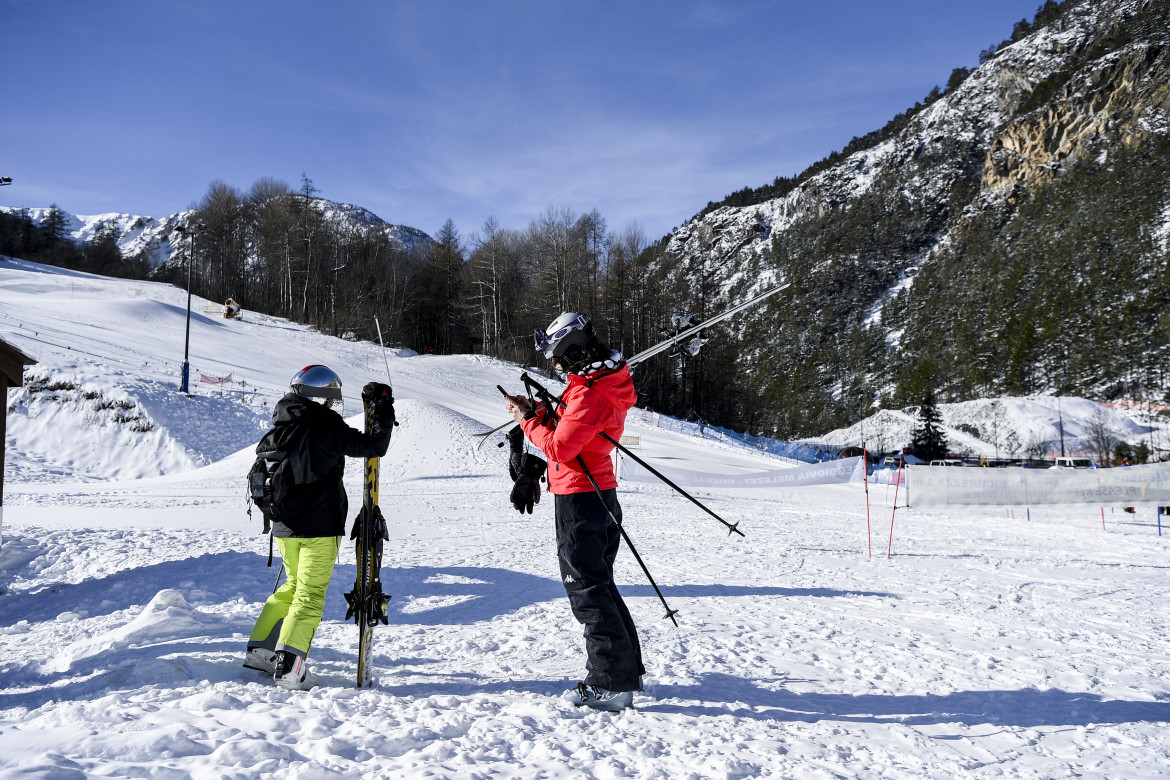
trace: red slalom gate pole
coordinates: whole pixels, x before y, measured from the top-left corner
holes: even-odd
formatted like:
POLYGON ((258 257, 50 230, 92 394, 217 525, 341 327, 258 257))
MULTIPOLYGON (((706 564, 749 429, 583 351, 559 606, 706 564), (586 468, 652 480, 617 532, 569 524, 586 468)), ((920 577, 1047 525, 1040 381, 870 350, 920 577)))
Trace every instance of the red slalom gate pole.
POLYGON ((892 556, 892 545, 894 522, 896 514, 898 494, 902 477, 902 463, 900 459, 899 466, 897 471, 894 504, 891 519, 888 550, 887 556, 889 560, 892 556))
POLYGON ((1101 513, 1102 527, 1103 531, 1106 530, 1105 521, 1105 516, 1104 509, 1105 508, 1101 507, 1101 513))
POLYGON ((867 538, 868 542, 869 558, 872 558, 872 535, 870 515, 870 505, 868 485, 868 456, 867 451, 863 446, 863 455, 864 479, 866 500, 867 516, 867 538))

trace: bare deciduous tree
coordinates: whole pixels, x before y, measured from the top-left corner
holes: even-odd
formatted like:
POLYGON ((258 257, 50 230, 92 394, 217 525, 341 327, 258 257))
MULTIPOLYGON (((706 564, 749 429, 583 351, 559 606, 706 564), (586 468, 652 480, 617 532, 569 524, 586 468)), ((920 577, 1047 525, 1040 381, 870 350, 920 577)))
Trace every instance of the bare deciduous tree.
POLYGON ((1098 464, 1102 466, 1107 466, 1111 464, 1112 454, 1117 441, 1116 434, 1109 421, 1109 416, 1103 408, 1098 408, 1088 422, 1086 428, 1086 438, 1089 443, 1091 451, 1098 464))

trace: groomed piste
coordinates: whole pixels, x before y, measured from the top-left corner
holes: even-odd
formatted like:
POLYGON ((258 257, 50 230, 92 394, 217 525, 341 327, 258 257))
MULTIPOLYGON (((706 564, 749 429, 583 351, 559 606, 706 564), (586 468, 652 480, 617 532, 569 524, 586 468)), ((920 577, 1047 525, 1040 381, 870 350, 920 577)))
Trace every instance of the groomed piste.
MULTIPOLYGON (((869 539, 864 483, 742 489, 694 488, 695 495, 746 533, 738 538, 663 484, 630 481, 621 488, 627 528, 678 617, 675 629, 629 553, 619 554, 620 583, 641 630, 649 673, 634 709, 618 714, 577 710, 558 697, 581 676, 581 637, 558 580, 550 501, 521 517, 510 508, 504 449, 477 446, 476 435, 506 420, 496 384, 518 393, 523 367, 476 356, 389 356, 401 424, 382 463, 381 505, 391 525, 384 563, 391 624, 377 629, 373 689, 354 688, 356 630, 343 620, 345 591, 354 581, 353 548, 344 546, 312 657, 321 688, 292 694, 240 665, 246 633, 275 580, 258 516, 245 515, 244 478, 274 401, 297 368, 327 361, 345 380, 346 416, 359 426, 361 386, 386 375, 378 345, 342 341, 254 312, 239 321, 198 313, 215 302, 196 300, 192 316, 192 373, 234 379, 196 387, 192 398, 177 393, 186 293, 170 286, 110 279, 4 259, 0 264, 0 336, 37 360, 24 389, 10 392, 0 568, 0 777, 228 777, 1051 778, 1164 778, 1170 753, 1170 635, 1163 593, 1170 561, 1170 534, 1159 537, 1154 513, 1088 504, 1050 504, 1030 512, 997 506, 898 506, 890 555, 885 555, 895 487, 870 484, 869 539)), ((629 428, 639 456, 662 468, 726 475, 754 474, 791 465, 751 450, 652 428, 633 415, 629 428)), ((360 467, 346 470, 351 508, 356 508, 360 467)))

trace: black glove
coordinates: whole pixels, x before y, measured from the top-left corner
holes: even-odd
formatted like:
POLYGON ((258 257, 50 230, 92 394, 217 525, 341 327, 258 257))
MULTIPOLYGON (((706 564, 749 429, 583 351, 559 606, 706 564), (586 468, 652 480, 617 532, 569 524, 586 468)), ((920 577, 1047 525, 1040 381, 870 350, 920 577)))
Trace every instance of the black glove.
POLYGON ((373 420, 377 428, 384 430, 392 427, 395 423, 394 401, 391 386, 377 382, 369 382, 363 388, 362 393, 363 401, 371 406, 373 411, 373 420))
POLYGON ((524 454, 524 434, 522 429, 518 425, 509 431, 505 436, 509 444, 509 471, 510 479, 514 482, 518 479, 521 473, 521 465, 524 454))
POLYGON ((522 514, 526 512, 532 514, 534 505, 540 501, 540 491, 539 482, 544 475, 547 468, 546 461, 530 453, 522 455, 519 473, 510 495, 510 500, 514 508, 522 514))

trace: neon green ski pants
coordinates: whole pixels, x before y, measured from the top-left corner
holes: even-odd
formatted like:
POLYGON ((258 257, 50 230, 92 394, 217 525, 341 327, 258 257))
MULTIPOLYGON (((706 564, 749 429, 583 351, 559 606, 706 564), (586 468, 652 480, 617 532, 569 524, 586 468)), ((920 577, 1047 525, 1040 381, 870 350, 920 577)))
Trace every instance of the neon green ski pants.
POLYGON ((287 579, 267 600, 249 638, 248 648, 260 647, 275 651, 286 650, 306 658, 322 618, 327 588, 330 583, 340 544, 341 537, 318 537, 313 538, 279 538, 275 540, 282 556, 287 579))

